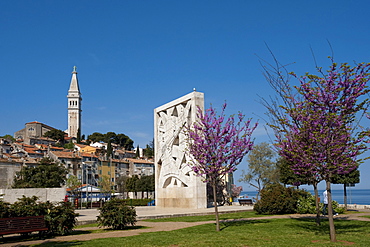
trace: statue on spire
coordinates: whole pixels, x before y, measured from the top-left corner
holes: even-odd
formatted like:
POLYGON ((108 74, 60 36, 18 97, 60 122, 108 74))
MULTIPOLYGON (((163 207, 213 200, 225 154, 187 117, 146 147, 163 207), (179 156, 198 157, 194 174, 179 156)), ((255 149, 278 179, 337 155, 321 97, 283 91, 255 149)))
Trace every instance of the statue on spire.
POLYGON ((77 67, 75 66, 73 66, 73 72, 77 72, 76 69, 77 71, 77 67))

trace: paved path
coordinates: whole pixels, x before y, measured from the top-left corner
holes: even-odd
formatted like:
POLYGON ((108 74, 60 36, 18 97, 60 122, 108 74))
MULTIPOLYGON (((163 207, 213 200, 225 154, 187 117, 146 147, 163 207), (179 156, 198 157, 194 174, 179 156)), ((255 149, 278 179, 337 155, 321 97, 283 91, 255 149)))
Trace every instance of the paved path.
MULTIPOLYGON (((113 231, 102 233, 94 233, 77 235, 59 236, 51 239, 12 243, 7 243, 0 246, 4 247, 17 246, 26 246, 34 244, 38 244, 51 242, 72 241, 85 241, 102 238, 122 237, 138 235, 142 233, 147 232, 170 231, 194 226, 211 223, 215 221, 191 222, 148 222, 139 220, 136 225, 146 227, 132 230, 113 231)), ((182 209, 180 213, 178 209, 169 210, 171 209, 162 210, 153 208, 148 208, 142 207, 141 209, 137 208, 138 217, 146 218, 157 217, 162 217, 170 215, 198 215, 212 213, 214 209, 190 210, 182 209), (152 211, 152 215, 148 215, 146 214, 152 211)), ((362 217, 360 216, 370 215, 370 210, 362 213, 356 213, 336 216, 337 219, 350 220, 370 221, 370 218, 362 217)), ((315 215, 307 215, 293 214, 291 215, 284 215, 266 216, 262 219, 289 218, 306 218, 315 217, 315 215)), ((231 207, 221 207, 221 212, 245 211, 248 208, 238 207, 234 209, 232 205, 231 207)), ((93 210, 83 212, 85 213, 78 218, 82 219, 91 219, 91 217, 96 217, 93 210)), ((261 217, 232 220, 226 220, 226 222, 234 221, 251 220, 261 219, 261 217)), ((91 227, 87 228, 83 228, 83 230, 88 230, 99 229, 96 227, 91 227)))

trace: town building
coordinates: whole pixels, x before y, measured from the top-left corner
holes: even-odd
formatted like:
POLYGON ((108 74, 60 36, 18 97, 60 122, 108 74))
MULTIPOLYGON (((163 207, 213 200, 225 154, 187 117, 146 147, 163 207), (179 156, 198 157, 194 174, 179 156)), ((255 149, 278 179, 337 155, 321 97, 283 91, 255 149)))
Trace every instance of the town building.
POLYGON ((136 152, 124 149, 112 143, 113 151, 112 159, 107 157, 107 143, 96 142, 90 145, 77 144, 76 142, 81 132, 81 103, 82 99, 78 81, 76 67, 73 70, 67 97, 68 105, 68 126, 66 131, 65 141, 74 143, 73 149, 66 149, 56 146, 56 141, 44 136, 46 132, 56 129, 40 122, 35 121, 26 123, 24 128, 14 133, 14 137, 17 141, 13 142, 5 139, 0 139, 0 188, 10 188, 17 171, 21 170, 23 166, 36 166, 42 158, 47 157, 65 166, 68 170, 67 178, 74 175, 82 184, 96 186, 101 186, 103 180, 107 180, 112 188, 116 188, 116 182, 119 177, 137 175, 141 176, 154 174, 154 163, 151 161, 135 158, 136 152))

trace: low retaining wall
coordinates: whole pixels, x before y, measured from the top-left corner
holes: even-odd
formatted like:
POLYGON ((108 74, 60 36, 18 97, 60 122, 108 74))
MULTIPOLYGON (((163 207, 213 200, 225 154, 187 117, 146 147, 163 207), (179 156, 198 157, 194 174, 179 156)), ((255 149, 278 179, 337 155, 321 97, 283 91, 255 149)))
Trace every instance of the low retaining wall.
MULTIPOLYGON (((369 209, 370 211, 370 205, 363 205, 351 204, 347 204, 347 209, 359 209, 357 210, 364 209, 369 209)), ((345 205, 343 204, 339 204, 340 207, 345 207, 345 205)))
POLYGON ((27 197, 37 196, 38 197, 40 201, 47 202, 45 201, 54 202, 59 202, 64 200, 66 193, 66 189, 64 188, 24 188, 20 189, 0 189, 0 194, 4 194, 3 199, 3 200, 7 202, 12 203, 16 202, 18 198, 22 198, 23 195, 27 197))

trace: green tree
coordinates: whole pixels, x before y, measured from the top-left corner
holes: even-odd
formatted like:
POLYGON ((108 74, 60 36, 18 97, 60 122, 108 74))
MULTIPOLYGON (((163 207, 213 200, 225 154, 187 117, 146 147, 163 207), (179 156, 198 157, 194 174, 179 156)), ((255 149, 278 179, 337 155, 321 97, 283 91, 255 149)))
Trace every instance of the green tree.
POLYGON ((132 150, 134 148, 133 143, 134 145, 134 141, 130 139, 127 135, 123 134, 117 134, 115 140, 115 142, 113 143, 120 145, 120 146, 125 148, 127 150, 132 150))
POLYGON ((136 149, 136 153, 135 156, 136 158, 140 158, 140 153, 139 144, 136 149))
POLYGON ((23 166, 21 171, 17 172, 13 184, 12 188, 56 188, 61 187, 65 184, 66 180, 66 175, 68 174, 68 170, 64 166, 60 164, 55 162, 49 158, 44 158, 34 167, 23 166))
POLYGON ((81 131, 79 127, 78 129, 76 141, 77 143, 81 143, 81 131))
POLYGON ((7 140, 13 142, 15 141, 15 138, 12 136, 8 134, 7 134, 3 136, 0 136, 0 138, 6 139, 7 140))
POLYGON ((75 195, 79 194, 78 193, 77 189, 82 185, 78 178, 76 176, 72 175, 71 176, 70 175, 66 181, 66 185, 68 189, 69 188, 70 189, 72 194, 75 195))
POLYGON ((54 130, 47 131, 44 135, 44 137, 47 137, 52 139, 60 143, 60 144, 64 144, 65 143, 65 139, 64 138, 66 133, 64 131, 56 129, 52 129, 54 130))
POLYGON ((242 177, 238 182, 245 182, 256 188, 258 192, 257 196, 257 200, 261 191, 266 185, 271 184, 277 182, 279 178, 277 166, 275 161, 273 160, 276 154, 272 149, 268 143, 264 142, 254 146, 252 150, 247 157, 248 167, 248 172, 242 171, 242 177))
POLYGON ((71 142, 64 144, 63 148, 64 147, 66 149, 74 149, 74 145, 75 146, 73 142, 71 142))
POLYGON ((138 183, 137 181, 139 180, 139 179, 138 175, 133 175, 133 176, 127 179, 126 182, 126 188, 128 192, 134 192, 135 194, 135 198, 137 198, 138 186, 137 187, 138 183))
POLYGON ((107 196, 110 196, 113 191, 112 188, 112 184, 109 177, 105 175, 101 177, 99 181, 99 187, 101 190, 101 192, 107 196))
POLYGON ((147 148, 143 149, 143 155, 148 158, 153 158, 154 156, 154 141, 150 141, 150 143, 146 145, 146 147, 147 148))
POLYGON ((347 187, 348 185, 353 184, 360 183, 360 171, 357 169, 354 170, 346 174, 336 174, 332 176, 331 181, 334 184, 343 184, 343 188, 344 198, 345 209, 347 210, 347 187))
POLYGON ((128 178, 127 176, 121 176, 116 179, 116 183, 118 187, 118 192, 124 194, 126 191, 127 193, 126 182, 128 178))
POLYGON ((88 136, 87 139, 93 142, 103 142, 108 143, 110 140, 112 144, 113 143, 118 145, 126 149, 127 150, 132 150, 133 148, 133 143, 134 143, 129 137, 124 134, 117 134, 113 132, 108 132, 105 134, 100 133, 98 132, 94 132, 94 133, 88 136))
POLYGON ((87 139, 92 141, 93 142, 99 142, 104 140, 104 136, 103 134, 98 132, 94 132, 93 134, 89 135, 88 135, 87 139))
POLYGON ((149 192, 151 192, 155 190, 155 181, 154 175, 144 176, 146 175, 142 176, 137 180, 136 181, 136 190, 139 191, 143 192, 147 192, 147 199, 148 197, 149 192))
POLYGON ((110 158, 113 156, 113 150, 111 142, 111 140, 109 140, 107 146, 107 157, 110 158))

